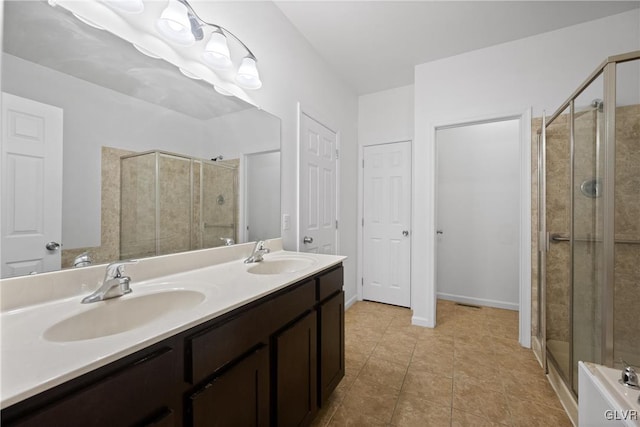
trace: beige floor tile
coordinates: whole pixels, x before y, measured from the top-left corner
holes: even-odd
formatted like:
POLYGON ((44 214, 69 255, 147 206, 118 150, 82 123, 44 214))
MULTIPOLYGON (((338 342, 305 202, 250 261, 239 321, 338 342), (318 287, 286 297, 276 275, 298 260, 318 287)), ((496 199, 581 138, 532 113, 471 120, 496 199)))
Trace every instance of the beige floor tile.
POLYGON ((409 393, 418 396, 423 399, 442 406, 451 406, 452 398, 453 380, 438 374, 433 374, 428 372, 412 370, 410 366, 401 390, 405 393, 409 393))
POLYGON ((371 357, 386 360, 407 366, 411 359, 413 353, 414 347, 411 346, 397 345, 391 342, 379 343, 375 348, 371 354, 371 357))
POLYGON ((450 379, 453 375, 453 353, 433 351, 430 349, 426 351, 415 349, 410 364, 410 369, 416 372, 421 371, 444 376, 450 379))
POLYGON ((452 413, 451 427, 497 427, 504 426, 510 424, 501 424, 497 422, 491 420, 477 415, 454 409, 452 413))
POLYGON ((372 357, 367 362, 362 369, 358 377, 367 381, 377 383, 383 386, 399 390, 401 389, 407 370, 407 366, 386 360, 372 357))
POLYGON ((498 423, 510 423, 510 417, 509 408, 506 395, 500 392, 489 390, 481 385, 474 384, 463 388, 455 387, 453 394, 453 409, 461 410, 467 412, 486 418, 498 423))
POLYGON ((342 406, 355 414, 365 414, 385 423, 389 423, 392 416, 396 401, 399 395, 399 390, 393 389, 377 383, 358 378, 351 387, 348 394, 342 402, 342 406))
POLYGON ((446 406, 438 405, 412 394, 406 393, 401 393, 396 406, 391 423, 391 425, 401 427, 427 427, 432 426, 436 427, 447 426, 450 424, 451 414, 451 410, 450 406, 446 406))
POLYGON ((341 405, 333 415, 328 425, 332 427, 384 427, 388 426, 388 423, 381 421, 362 412, 359 412, 348 409, 341 405))
POLYGON ((466 391, 472 388, 479 389, 483 388, 501 393, 505 393, 505 390, 502 382, 500 376, 496 375, 483 375, 484 371, 476 371, 471 374, 459 370, 455 370, 453 378, 454 382, 454 390, 466 391))
POLYGON ((509 403, 512 416, 512 425, 517 427, 522 426, 524 427, 537 426, 572 427, 572 423, 564 411, 552 408, 542 405, 535 404, 528 400, 511 399, 509 403))
POLYGON ((369 302, 358 302, 345 312, 346 375, 335 391, 330 401, 319 413, 314 426, 461 426, 535 425, 546 426, 569 426, 568 419, 532 351, 521 347, 518 342, 518 312, 488 308, 475 309, 439 299, 436 328, 424 328, 411 325, 411 310, 369 302))

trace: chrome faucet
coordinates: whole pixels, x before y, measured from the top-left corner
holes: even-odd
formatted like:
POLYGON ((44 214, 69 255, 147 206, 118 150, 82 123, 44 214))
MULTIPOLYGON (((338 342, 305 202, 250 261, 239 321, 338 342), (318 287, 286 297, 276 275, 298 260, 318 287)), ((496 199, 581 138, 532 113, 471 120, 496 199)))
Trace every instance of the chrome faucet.
POLYGON ((131 292, 130 285, 130 277, 124 275, 124 269, 126 264, 134 264, 138 262, 137 260, 129 260, 125 261, 119 261, 111 263, 107 266, 104 279, 102 285, 93 293, 82 300, 82 304, 95 302, 122 296, 131 292))
POLYGON ((250 263, 259 262, 263 261, 263 255, 264 255, 270 252, 270 249, 266 247, 264 241, 261 240, 256 242, 255 246, 252 253, 248 258, 244 260, 244 263, 250 263))

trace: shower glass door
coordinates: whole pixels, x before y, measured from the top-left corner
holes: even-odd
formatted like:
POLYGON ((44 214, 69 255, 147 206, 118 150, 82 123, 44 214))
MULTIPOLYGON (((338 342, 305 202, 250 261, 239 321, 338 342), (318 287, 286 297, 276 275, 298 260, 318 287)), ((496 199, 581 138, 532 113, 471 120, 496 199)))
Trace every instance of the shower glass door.
POLYGON ((565 381, 570 381, 570 350, 571 334, 570 313, 571 301, 570 282, 570 246, 569 242, 570 222, 570 161, 571 129, 570 110, 568 108, 546 126, 545 176, 546 184, 546 207, 545 218, 548 237, 548 250, 546 254, 545 285, 545 325, 547 358, 556 368, 565 381))
POLYGON ((573 348, 571 365, 573 369, 572 382, 573 391, 577 394, 577 373, 578 361, 602 363, 602 318, 603 294, 605 279, 603 267, 604 257, 604 205, 603 201, 604 169, 604 130, 603 75, 601 74, 574 100, 573 126, 574 130, 572 186, 572 214, 573 220, 572 241, 572 297, 573 301, 572 318, 572 334, 573 348))

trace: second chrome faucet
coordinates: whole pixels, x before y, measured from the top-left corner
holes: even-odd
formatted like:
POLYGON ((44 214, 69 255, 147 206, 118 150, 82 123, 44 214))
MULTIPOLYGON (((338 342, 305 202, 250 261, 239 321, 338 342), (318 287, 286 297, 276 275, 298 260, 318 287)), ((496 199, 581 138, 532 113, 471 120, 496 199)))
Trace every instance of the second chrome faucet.
POLYGON ((259 262, 263 261, 263 255, 264 255, 270 252, 270 249, 266 247, 264 241, 260 240, 261 241, 257 241, 251 254, 248 258, 243 261, 246 263, 252 263, 259 262))

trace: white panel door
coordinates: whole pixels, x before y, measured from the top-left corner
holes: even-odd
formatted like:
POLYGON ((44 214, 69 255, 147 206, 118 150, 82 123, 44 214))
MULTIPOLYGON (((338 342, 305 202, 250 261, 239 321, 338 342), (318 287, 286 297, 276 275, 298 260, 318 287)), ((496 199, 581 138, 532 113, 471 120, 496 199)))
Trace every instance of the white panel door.
POLYGON ((327 128, 305 114, 302 113, 300 127, 301 136, 300 159, 300 250, 304 252, 336 254, 337 225, 336 218, 336 160, 337 138, 336 133, 327 128))
POLYGON ((519 241, 520 165, 519 144, 520 138, 519 119, 460 126, 436 130, 437 161, 437 253, 436 270, 438 297, 459 302, 517 310, 519 302, 519 241))
POLYGON ((411 212, 411 142, 405 142, 364 147, 364 165, 363 248, 363 299, 402 306, 410 308, 410 257, 411 239, 410 234, 411 212))
POLYGON ((2 92, 2 215, 1 236, 2 250, 1 257, 3 278, 56 270, 60 269, 60 250, 61 236, 62 198, 62 153, 63 111, 59 108, 40 103, 2 92))

